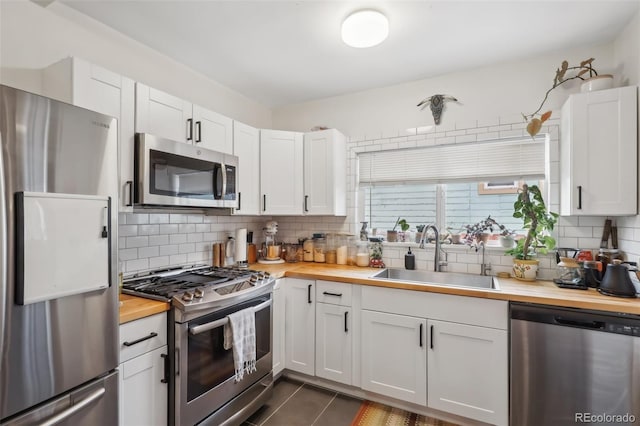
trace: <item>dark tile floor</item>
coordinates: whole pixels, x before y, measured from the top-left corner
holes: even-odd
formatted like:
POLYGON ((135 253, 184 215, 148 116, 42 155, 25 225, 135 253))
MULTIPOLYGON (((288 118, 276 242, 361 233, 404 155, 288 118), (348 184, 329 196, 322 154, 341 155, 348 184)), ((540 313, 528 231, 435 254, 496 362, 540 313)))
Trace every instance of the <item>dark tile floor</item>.
POLYGON ((359 410, 362 401, 358 399, 338 393, 286 378, 281 378, 274 384, 274 391, 272 399, 260 409, 243 424, 246 426, 349 426, 359 410))

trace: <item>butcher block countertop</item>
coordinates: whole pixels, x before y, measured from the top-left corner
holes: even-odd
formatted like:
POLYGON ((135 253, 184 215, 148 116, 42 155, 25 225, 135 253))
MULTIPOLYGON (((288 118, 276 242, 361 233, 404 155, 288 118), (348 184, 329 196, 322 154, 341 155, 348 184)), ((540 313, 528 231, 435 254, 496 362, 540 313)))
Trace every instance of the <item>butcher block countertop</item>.
POLYGON ((377 273, 380 269, 350 266, 307 263, 286 263, 273 265, 255 264, 250 265, 251 269, 266 271, 277 277, 303 278, 317 280, 336 281, 357 284, 420 291, 512 301, 524 302, 566 307, 635 314, 640 315, 640 298, 630 299, 607 296, 603 295, 591 288, 587 290, 560 289, 553 282, 538 280, 534 282, 525 282, 510 278, 494 278, 497 282, 499 290, 478 289, 441 285, 420 284, 407 282, 390 281, 370 278, 373 274, 377 273))
POLYGON ((119 323, 122 324, 162 312, 168 311, 169 307, 169 303, 124 294, 120 294, 119 323))
MULTIPOLYGON (((407 282, 390 281, 371 278, 380 269, 330 264, 306 263, 288 263, 271 265, 259 264, 250 264, 250 269, 266 271, 277 278, 285 277, 342 282, 365 285, 475 297, 501 300, 533 303, 564 307, 578 308, 640 315, 640 298, 632 299, 605 296, 592 289, 584 290, 562 289, 550 281, 525 282, 510 278, 495 278, 498 284, 499 290, 478 289, 441 285, 422 284, 407 282)), ((120 294, 120 324, 169 310, 168 303, 128 295, 120 294)))

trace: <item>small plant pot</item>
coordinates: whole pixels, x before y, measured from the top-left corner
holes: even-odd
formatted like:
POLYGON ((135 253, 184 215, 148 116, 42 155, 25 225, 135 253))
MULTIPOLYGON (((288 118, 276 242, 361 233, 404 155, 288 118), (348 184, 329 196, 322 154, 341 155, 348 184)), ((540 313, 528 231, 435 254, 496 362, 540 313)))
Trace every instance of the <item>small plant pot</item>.
POLYGON ((422 237, 422 232, 416 232, 415 241, 416 243, 420 243, 420 241, 422 237))
POLYGON ((504 248, 513 248, 515 245, 515 239, 511 236, 500 236, 499 239, 500 245, 504 248))
POLYGON ((587 79, 582 83, 580 88, 581 92, 591 92, 593 91, 609 89, 613 87, 613 75, 609 74, 601 74, 587 79))
POLYGON ((513 259, 513 275, 516 279, 524 281, 535 281, 537 277, 538 266, 539 262, 538 260, 531 260, 513 259))
POLYGON ((388 229, 387 234, 387 242, 397 242, 398 232, 399 231, 389 231, 388 229))
POLYGON ((460 244, 461 242, 461 235, 459 234, 452 234, 451 236, 451 240, 452 244, 460 244))

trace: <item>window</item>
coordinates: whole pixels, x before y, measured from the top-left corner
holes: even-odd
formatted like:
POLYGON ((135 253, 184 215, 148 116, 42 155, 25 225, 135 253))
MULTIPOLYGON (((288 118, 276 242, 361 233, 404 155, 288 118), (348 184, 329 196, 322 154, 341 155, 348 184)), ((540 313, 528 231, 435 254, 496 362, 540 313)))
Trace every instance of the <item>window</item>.
POLYGON ((545 174, 545 141, 527 139, 468 144, 448 145, 411 149, 370 152, 359 154, 359 185, 363 202, 363 220, 369 222, 369 227, 383 231, 392 229, 398 218, 404 218, 415 231, 416 225, 434 223, 441 229, 449 228, 453 232, 460 230, 462 226, 475 223, 491 215, 498 223, 518 232, 522 225, 521 221, 512 217, 514 203, 517 197, 517 189, 523 182, 540 185, 545 174))

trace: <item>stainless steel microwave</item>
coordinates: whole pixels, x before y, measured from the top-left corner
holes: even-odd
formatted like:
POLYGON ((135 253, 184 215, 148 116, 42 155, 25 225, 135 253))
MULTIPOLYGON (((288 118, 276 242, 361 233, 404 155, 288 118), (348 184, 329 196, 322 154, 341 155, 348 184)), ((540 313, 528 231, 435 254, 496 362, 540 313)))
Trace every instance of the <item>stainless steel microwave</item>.
POLYGON ((174 141, 143 133, 136 133, 134 172, 135 177, 134 194, 135 204, 143 206, 219 207, 237 208, 238 157, 218 152, 181 142, 174 141))

